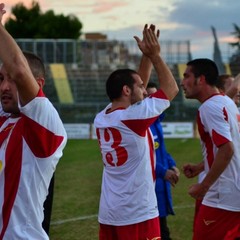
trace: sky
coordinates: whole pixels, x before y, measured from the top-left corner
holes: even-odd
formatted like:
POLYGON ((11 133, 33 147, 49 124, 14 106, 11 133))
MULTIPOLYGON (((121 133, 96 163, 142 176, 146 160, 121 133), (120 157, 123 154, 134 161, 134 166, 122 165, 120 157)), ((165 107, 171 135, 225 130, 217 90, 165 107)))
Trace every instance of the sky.
MULTIPOLYGON (((212 25, 216 30, 223 59, 224 61, 229 52, 234 50, 226 43, 236 41, 231 33, 234 31, 233 23, 240 26, 240 18, 239 16, 240 4, 239 0, 168 0, 39 0, 40 7, 43 13, 50 9, 56 14, 64 14, 65 16, 73 14, 82 22, 83 26, 82 33, 93 32, 99 32, 107 34, 108 39, 125 40, 132 40, 134 35, 141 36, 144 24, 155 24, 160 31, 160 40, 184 41, 188 40, 190 41, 192 57, 194 58, 205 57, 213 59, 213 48, 214 40, 211 28, 212 25)), ((7 0, 5 3, 7 12, 11 12, 11 7, 22 1, 27 6, 31 5, 32 0, 7 0)))

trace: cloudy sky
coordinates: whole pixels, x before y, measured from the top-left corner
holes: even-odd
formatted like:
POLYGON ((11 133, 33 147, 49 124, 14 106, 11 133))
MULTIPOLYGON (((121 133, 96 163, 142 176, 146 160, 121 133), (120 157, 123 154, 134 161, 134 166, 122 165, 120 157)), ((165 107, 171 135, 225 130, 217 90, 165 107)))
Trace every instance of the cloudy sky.
MULTIPOLYGON (((228 47, 227 42, 234 41, 232 33, 234 31, 233 24, 234 23, 240 26, 240 18, 239 16, 240 4, 239 0, 183 0, 39 0, 41 10, 44 12, 50 9, 54 10, 55 14, 63 13, 64 15, 75 14, 83 24, 83 32, 101 32, 107 34, 109 39, 128 40, 133 39, 133 35, 141 36, 142 29, 145 23, 154 23, 160 29, 161 33, 160 38, 164 40, 190 40, 191 46, 192 58, 203 57, 213 58, 213 38, 211 30, 211 26, 215 27, 221 48, 223 60, 227 56, 227 52, 233 50, 228 47)), ((12 6, 19 2, 18 0, 6 0, 6 10, 10 12, 12 6)), ((27 7, 32 1, 30 0, 19 1, 24 2, 27 7)))

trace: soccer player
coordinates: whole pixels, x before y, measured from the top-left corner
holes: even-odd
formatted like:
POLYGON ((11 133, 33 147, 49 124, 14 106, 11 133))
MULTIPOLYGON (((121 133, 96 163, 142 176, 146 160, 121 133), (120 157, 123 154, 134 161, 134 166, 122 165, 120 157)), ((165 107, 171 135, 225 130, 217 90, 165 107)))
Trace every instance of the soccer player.
MULTIPOLYGON (((1 117, 0 122, 0 227, 0 239, 38 239, 45 240, 50 239, 42 227, 43 215, 43 203, 47 196, 49 184, 66 143, 66 133, 62 123, 57 112, 49 101, 44 95, 42 89, 44 82, 44 65, 38 57, 30 53, 23 53, 1 23, 0 26, 0 59, 2 63, 0 71, 0 97, 3 110, 11 116, 1 117)), ((0 5, 0 21, 5 12, 3 2, 0 5)))
POLYGON ((185 174, 189 176, 193 176, 204 170, 205 174, 202 181, 189 187, 189 193, 193 198, 203 200, 196 216, 193 236, 193 240, 212 239, 223 239, 228 232, 239 224, 240 220, 240 180, 239 176, 240 168, 240 152, 239 113, 235 103, 227 95, 221 94, 217 86, 218 82, 218 70, 216 64, 212 61, 208 59, 196 59, 187 63, 186 69, 184 73, 181 85, 185 93, 185 97, 191 99, 197 99, 201 104, 198 110, 197 121, 201 142, 204 165, 202 164, 195 165, 195 170, 189 166, 185 166, 185 174))
POLYGON ((170 101, 175 97, 178 92, 178 88, 175 80, 171 72, 160 56, 160 47, 156 33, 146 25, 143 31, 143 39, 141 40, 135 36, 137 42, 140 49, 145 57, 149 58, 156 71, 161 89, 148 98, 146 93, 145 84, 137 72, 129 69, 120 69, 113 72, 107 80, 106 85, 107 94, 111 102, 107 107, 96 116, 94 123, 102 155, 102 159, 104 166, 98 219, 100 224, 99 240, 116 240, 121 239, 128 240, 136 239, 140 240, 153 239, 160 239, 160 232, 157 203, 154 185, 155 174, 154 167, 154 153, 153 140, 149 128, 150 126, 166 108, 170 106, 170 101))

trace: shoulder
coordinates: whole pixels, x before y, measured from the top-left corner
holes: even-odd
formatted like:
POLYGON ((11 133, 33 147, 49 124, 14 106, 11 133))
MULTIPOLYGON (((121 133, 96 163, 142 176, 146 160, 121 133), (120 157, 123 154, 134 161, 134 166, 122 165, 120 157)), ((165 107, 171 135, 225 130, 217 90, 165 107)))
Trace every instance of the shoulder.
POLYGON ((8 116, 0 116, 0 128, 2 126, 4 122, 8 119, 8 116))
POLYGON ((222 109, 222 105, 223 106, 229 103, 229 99, 231 102, 231 99, 225 95, 222 95, 218 94, 220 95, 215 95, 211 97, 204 102, 203 102, 199 108, 199 111, 202 111, 212 113, 213 109, 214 110, 222 109))

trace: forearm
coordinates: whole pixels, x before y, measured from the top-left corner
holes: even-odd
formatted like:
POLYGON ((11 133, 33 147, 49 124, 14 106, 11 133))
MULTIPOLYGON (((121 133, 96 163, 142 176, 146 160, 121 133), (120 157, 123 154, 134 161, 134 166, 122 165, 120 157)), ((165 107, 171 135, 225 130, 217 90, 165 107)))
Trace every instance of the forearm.
POLYGON ((39 87, 30 70, 28 63, 21 50, 15 41, 12 37, 0 23, 0 59, 4 66, 4 67, 9 75, 10 79, 15 82, 17 87, 20 101, 22 105, 24 105, 33 99, 37 94, 39 90, 39 87))
POLYGON ((140 76, 144 84, 145 89, 146 88, 150 78, 152 70, 152 63, 150 59, 146 56, 143 53, 140 63, 138 73, 140 76))
POLYGON ((203 178, 202 184, 205 188, 209 189, 219 177, 226 168, 231 160, 233 153, 232 143, 230 142, 229 142, 220 147, 217 153, 213 163, 209 171, 204 179, 203 178))
POLYGON ((202 161, 196 165, 196 170, 197 168, 196 172, 197 170, 197 174, 202 173, 200 172, 204 171, 204 162, 202 161))
POLYGON ((0 24, 0 58, 6 69, 9 73, 9 74, 13 74, 15 71, 16 66, 18 66, 19 62, 19 56, 21 56, 21 51, 15 41, 11 36, 6 30, 2 24, 0 24))
POLYGON ((170 70, 166 64, 159 55, 155 55, 155 56, 151 58, 152 63, 155 70, 157 74, 160 87, 166 95, 170 101, 171 100, 178 94, 179 89, 175 80, 170 70))

